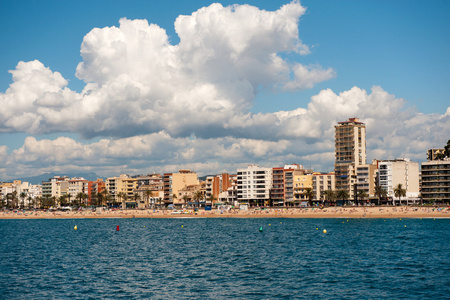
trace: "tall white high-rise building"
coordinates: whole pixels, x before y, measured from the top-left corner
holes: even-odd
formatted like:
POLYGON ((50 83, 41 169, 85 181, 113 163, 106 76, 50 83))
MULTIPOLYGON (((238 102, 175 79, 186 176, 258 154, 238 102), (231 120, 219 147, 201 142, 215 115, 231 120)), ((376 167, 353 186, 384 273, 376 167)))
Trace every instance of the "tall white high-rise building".
POLYGON ((268 202, 270 195, 270 191, 272 187, 272 168, 268 168, 260 167, 257 165, 249 165, 246 169, 237 169, 237 199, 241 204, 258 205, 265 205, 265 202, 268 202))

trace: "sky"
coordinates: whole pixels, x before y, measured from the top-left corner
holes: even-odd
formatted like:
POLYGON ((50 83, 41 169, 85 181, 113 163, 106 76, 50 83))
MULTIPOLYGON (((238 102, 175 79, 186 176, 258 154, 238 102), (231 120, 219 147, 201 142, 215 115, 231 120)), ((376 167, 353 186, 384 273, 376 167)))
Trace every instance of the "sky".
POLYGON ((421 162, 426 160, 426 149, 442 148, 450 138, 450 54, 450 1, 324 1, 320 0, 288 1, 125 1, 112 0, 90 1, 24 1, 0 0, 0 181, 52 172, 62 173, 95 172, 100 176, 173 172, 187 168, 203 175, 233 172, 250 164, 271 168, 293 163, 322 172, 332 172, 334 161, 334 125, 356 116, 366 124, 367 161, 405 157, 421 162))

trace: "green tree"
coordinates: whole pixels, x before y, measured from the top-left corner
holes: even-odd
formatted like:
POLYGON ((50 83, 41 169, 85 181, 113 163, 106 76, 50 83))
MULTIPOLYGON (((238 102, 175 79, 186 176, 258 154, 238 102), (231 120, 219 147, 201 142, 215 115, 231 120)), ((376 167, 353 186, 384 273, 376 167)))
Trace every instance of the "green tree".
POLYGON ((21 192, 19 196, 21 200, 21 206, 19 207, 24 208, 25 208, 25 201, 24 201, 27 196, 27 193, 23 192, 21 192))
POLYGON ((135 203, 136 207, 137 208, 139 204, 138 203, 141 197, 140 196, 138 193, 133 193, 133 194, 132 198, 135 203))
POLYGON ((182 196, 183 202, 184 200, 184 204, 186 207, 187 203, 188 197, 186 194, 182 196))
POLYGON ((398 197, 400 203, 401 200, 401 197, 405 197, 406 195, 406 189, 403 189, 403 188, 402 184, 398 184, 394 189, 394 193, 395 197, 398 197))
POLYGON ((450 140, 448 140, 447 144, 444 148, 444 156, 448 158, 450 158, 450 140))
POLYGON ((343 200, 343 203, 345 203, 345 200, 348 199, 349 195, 348 191, 346 190, 338 190, 337 193, 336 197, 339 199, 343 200))
POLYGON ((309 206, 313 206, 312 198, 314 197, 314 191, 310 188, 306 188, 304 192, 303 191, 303 195, 308 199, 309 206))
POLYGON ((361 200, 362 202, 366 197, 367 199, 368 195, 365 191, 360 189, 359 191, 358 189, 357 195, 357 199, 361 200))
POLYGON ((376 197, 377 195, 378 201, 378 205, 382 204, 381 203, 381 199, 385 199, 387 196, 388 192, 379 185, 376 185, 374 189, 374 193, 376 197))
POLYGON ((82 201, 87 198, 87 195, 81 192, 78 192, 75 198, 76 200, 77 198, 79 206, 82 206, 82 201))
POLYGON ((336 193, 332 190, 326 190, 323 192, 326 202, 327 200, 330 204, 331 203, 335 200, 336 196, 336 193))
POLYGON ((146 198, 147 203, 146 206, 148 207, 146 207, 147 209, 150 205, 150 198, 153 197, 153 193, 150 189, 146 189, 144 193, 146 198))
POLYGON ((196 191, 198 192, 195 192, 193 197, 194 199, 194 201, 198 203, 198 207, 200 207, 200 201, 203 197, 203 195, 201 191, 196 191))
POLYGON ((96 193, 97 202, 97 206, 102 206, 103 200, 104 197, 102 196, 104 196, 102 192, 97 192, 99 193, 96 193))

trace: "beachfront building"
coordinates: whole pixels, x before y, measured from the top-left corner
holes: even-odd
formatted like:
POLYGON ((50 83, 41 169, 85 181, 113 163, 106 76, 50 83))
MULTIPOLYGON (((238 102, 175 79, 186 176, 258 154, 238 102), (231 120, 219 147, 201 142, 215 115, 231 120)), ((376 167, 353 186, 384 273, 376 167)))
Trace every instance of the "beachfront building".
POLYGON ((270 198, 273 206, 292 206, 297 198, 295 198, 295 193, 294 180, 295 176, 302 175, 306 173, 302 165, 296 164, 290 164, 283 167, 276 167, 272 169, 272 186, 270 198))
POLYGON ((320 173, 316 172, 312 174, 312 186, 314 194, 314 196, 313 200, 322 203, 326 201, 331 201, 331 199, 327 199, 326 194, 325 196, 325 191, 329 190, 330 191, 334 191, 335 189, 335 176, 334 172, 328 173, 320 173))
POLYGON ((299 173, 294 174, 294 178, 293 182, 294 186, 294 206, 299 206, 301 202, 305 202, 309 200, 308 196, 305 194, 308 189, 313 190, 313 181, 314 177, 313 174, 306 174, 298 172, 299 173))
POLYGON ((206 192, 205 183, 201 181, 201 183, 193 185, 188 185, 180 189, 176 198, 174 198, 174 206, 177 207, 195 206, 198 207, 201 205, 207 203, 205 202, 206 192))
POLYGON ((0 183, 0 200, 1 202, 0 207, 8 205, 11 206, 23 208, 26 207, 33 207, 36 202, 36 198, 41 196, 42 189, 40 185, 34 185, 27 182, 23 182, 19 180, 15 180, 12 182, 0 183))
POLYGON ((272 177, 273 172, 272 168, 267 168, 261 167, 257 165, 252 164, 245 168, 237 170, 237 201, 241 204, 256 205, 260 206, 269 204, 270 194, 272 187, 272 177))
POLYGON ((240 203, 237 200, 237 176, 238 175, 234 174, 233 175, 229 175, 230 186, 226 189, 228 190, 223 191, 220 193, 218 198, 219 204, 224 204, 229 205, 236 206, 240 203))
MULTIPOLYGON (((107 178, 105 182, 106 188, 107 191, 110 196, 112 201, 117 203, 118 202, 123 204, 122 202, 123 198, 124 198, 122 193, 123 187, 123 180, 129 178, 129 176, 125 174, 122 174, 118 177, 111 177, 107 178)), ((121 206, 124 207, 126 206, 121 206)))
POLYGON ((419 179, 419 163, 411 161, 409 158, 401 158, 393 160, 382 160, 378 161, 378 180, 379 184, 387 193, 389 198, 392 199, 394 204, 403 201, 416 203, 420 200, 419 179), (406 198, 402 198, 399 200, 394 194, 394 190, 399 184, 403 185, 402 188, 406 190, 406 198))
POLYGON ((42 196, 45 197, 57 197, 61 195, 61 188, 62 187, 58 186, 58 182, 66 181, 70 178, 66 176, 61 177, 59 176, 54 176, 53 178, 49 178, 49 180, 47 181, 43 181, 42 184, 42 196))
POLYGON ((73 178, 67 181, 68 185, 68 192, 67 192, 70 196, 71 201, 76 203, 79 204, 87 204, 88 186, 88 180, 87 180, 83 178, 73 178))
POLYGON ((164 173, 163 178, 164 203, 167 205, 174 204, 181 204, 182 201, 178 199, 178 194, 180 190, 189 185, 198 185, 199 181, 198 177, 196 173, 190 170, 179 170, 179 173, 164 173))
POLYGON ((155 174, 142 175, 136 176, 137 182, 137 189, 133 192, 138 195, 138 202, 137 204, 139 208, 145 208, 154 207, 160 204, 164 196, 163 187, 163 179, 162 175, 154 173, 155 174))
POLYGON ((336 186, 336 190, 347 190, 351 200, 354 196, 354 185, 356 182, 356 170, 358 166, 366 164, 366 128, 364 123, 360 122, 358 118, 349 118, 349 121, 339 122, 335 127, 335 166, 336 186))
MULTIPOLYGON (((106 192, 106 182, 101 178, 96 179, 98 180, 92 181, 88 181, 87 187, 88 205, 91 205, 95 203, 98 203, 98 194, 105 194, 106 192)), ((111 202, 110 199, 105 199, 105 202, 111 202)), ((108 198, 110 198, 109 195, 108 198)))
POLYGON ((214 176, 209 176, 206 178, 205 185, 206 192, 205 193, 206 200, 211 199, 213 203, 214 202, 217 203, 219 198, 220 193, 227 191, 230 186, 231 188, 232 182, 228 173, 224 173, 214 176))
POLYGON ((434 160, 422 163, 422 187, 421 192, 424 202, 433 203, 450 203, 450 158, 445 158, 442 160, 434 160))
POLYGON ((369 199, 375 197, 375 187, 377 180, 378 172, 378 168, 377 161, 375 161, 371 164, 365 164, 357 166, 356 173, 356 185, 357 194, 361 189, 366 194, 369 199))

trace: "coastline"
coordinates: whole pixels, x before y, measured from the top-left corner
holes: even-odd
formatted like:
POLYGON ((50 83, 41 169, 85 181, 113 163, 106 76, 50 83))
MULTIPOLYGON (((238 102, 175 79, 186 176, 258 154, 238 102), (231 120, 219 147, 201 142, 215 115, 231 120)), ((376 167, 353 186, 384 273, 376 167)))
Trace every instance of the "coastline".
POLYGON ((0 219, 76 219, 83 218, 87 219, 108 218, 153 218, 157 219, 162 218, 370 218, 374 219, 385 218, 450 218, 450 207, 441 207, 437 208, 431 207, 328 207, 323 209, 315 208, 272 208, 261 210, 257 209, 243 210, 234 210, 222 212, 217 210, 209 211, 200 210, 196 213, 191 210, 174 213, 170 210, 118 210, 114 211, 110 210, 102 211, 79 211, 64 212, 60 211, 52 212, 47 211, 5 212, 0 212, 0 219))

